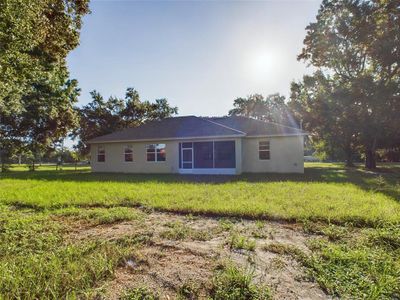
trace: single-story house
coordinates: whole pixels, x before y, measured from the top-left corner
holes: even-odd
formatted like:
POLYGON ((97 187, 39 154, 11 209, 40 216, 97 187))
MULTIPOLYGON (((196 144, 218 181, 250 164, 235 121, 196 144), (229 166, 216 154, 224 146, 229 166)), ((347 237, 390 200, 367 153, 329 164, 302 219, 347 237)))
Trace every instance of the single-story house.
POLYGON ((304 173, 303 144, 305 132, 300 129, 240 116, 222 117, 209 117, 183 116, 148 122, 138 127, 130 128, 95 138, 89 141, 91 152, 91 167, 94 172, 156 173, 207 174, 240 174, 244 172, 260 173, 264 172, 295 173, 304 173))

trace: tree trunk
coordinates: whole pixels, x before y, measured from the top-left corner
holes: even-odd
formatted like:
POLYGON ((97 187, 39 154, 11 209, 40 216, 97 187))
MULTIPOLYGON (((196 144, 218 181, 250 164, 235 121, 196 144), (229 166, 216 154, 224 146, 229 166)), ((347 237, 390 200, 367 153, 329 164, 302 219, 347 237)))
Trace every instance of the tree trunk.
POLYGON ((367 144, 365 156, 366 154, 365 163, 365 168, 368 169, 376 169, 376 148, 377 140, 375 136, 372 143, 372 145, 368 145, 367 144))
POLYGON ((368 169, 376 169, 376 154, 374 149, 367 149, 366 151, 365 168, 368 169))
POLYGON ((335 156, 334 152, 335 153, 333 149, 333 148, 332 144, 330 147, 329 156, 331 162, 335 161, 335 156))
POLYGON ((350 152, 346 152, 346 167, 354 167, 352 156, 352 153, 350 152))
POLYGON ((354 167, 353 160, 353 153, 352 149, 351 144, 347 144, 344 149, 345 154, 346 158, 346 167, 354 167))

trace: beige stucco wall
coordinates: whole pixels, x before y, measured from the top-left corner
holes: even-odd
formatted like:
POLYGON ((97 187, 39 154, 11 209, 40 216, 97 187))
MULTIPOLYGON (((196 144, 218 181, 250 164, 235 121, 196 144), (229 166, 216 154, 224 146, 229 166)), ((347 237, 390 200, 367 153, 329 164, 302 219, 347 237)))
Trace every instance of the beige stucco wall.
MULTIPOLYGON (((97 162, 97 144, 91 145, 91 163, 92 171, 97 172, 147 173, 179 173, 179 141, 161 141, 126 143, 110 143, 98 144, 105 148, 106 158, 106 162, 97 162), (162 162, 148 162, 146 159, 146 145, 151 143, 161 143, 166 144, 166 161, 162 162), (124 146, 128 144, 133 146, 134 162, 124 162, 124 146)), ((287 136, 283 137, 255 138, 217 139, 214 140, 235 140, 236 152, 236 174, 241 174, 242 172, 259 173, 267 172, 288 173, 304 173, 303 136, 287 136), (270 140, 270 160, 259 160, 258 147, 259 140, 270 140)), ((194 139, 186 141, 211 141, 207 140, 194 139)))
POLYGON ((244 138, 242 141, 242 172, 259 173, 265 172, 288 173, 304 173, 304 152, 303 148, 304 138, 303 136, 287 136, 283 137, 253 138, 244 138), (266 140, 270 141, 270 160, 259 160, 258 145, 260 140, 266 140))
MULTIPOLYGON (((179 141, 161 141, 138 142, 132 143, 111 143, 95 144, 91 145, 91 167, 93 172, 110 172, 133 173, 179 173, 179 141), (148 162, 146 156, 146 145, 151 143, 166 144, 166 161, 162 162, 148 162), (124 162, 124 149, 125 145, 132 145, 133 151, 133 162, 124 162), (103 146, 105 150, 106 156, 105 162, 97 162, 97 152, 98 146, 103 146)), ((223 139, 213 139, 214 141, 235 140, 236 168, 236 174, 240 174, 242 171, 242 140, 239 138, 227 138, 223 139)), ((185 142, 206 141, 213 141, 209 139, 195 139, 191 140, 185 140, 185 142)))
POLYGON ((155 142, 125 143, 113 143, 95 144, 91 145, 91 167, 93 172, 111 172, 134 173, 177 173, 179 166, 179 143, 176 141, 160 141, 155 142), (166 144, 166 161, 162 162, 148 162, 146 158, 146 145, 153 143, 166 144), (133 162, 124 162, 124 146, 130 144, 133 148, 133 162), (97 149, 99 145, 103 146, 105 150, 106 156, 105 162, 97 162, 97 149))

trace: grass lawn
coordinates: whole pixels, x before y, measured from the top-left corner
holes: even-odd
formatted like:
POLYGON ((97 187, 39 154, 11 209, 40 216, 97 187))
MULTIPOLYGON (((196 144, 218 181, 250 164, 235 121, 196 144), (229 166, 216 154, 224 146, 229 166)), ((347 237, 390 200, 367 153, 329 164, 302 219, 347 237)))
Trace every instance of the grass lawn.
MULTIPOLYGON (((131 175, 125 174, 92 174, 88 167, 66 167, 56 172, 54 166, 41 166, 34 172, 28 172, 26 168, 14 166, 10 172, 0 174, 0 299, 98 299, 105 282, 113 279, 118 268, 139 249, 151 247, 151 234, 139 234, 122 237, 91 238, 79 239, 74 235, 81 225, 90 230, 127 221, 137 223, 139 228, 149 225, 143 221, 150 209, 199 215, 222 217, 221 229, 231 232, 225 242, 229 249, 253 252, 273 233, 264 231, 264 222, 257 221, 257 230, 248 236, 243 232, 235 231, 232 217, 295 222, 307 240, 308 254, 283 244, 270 244, 265 250, 294 258, 306 268, 308 276, 327 293, 341 298, 356 299, 400 299, 400 164, 382 164, 377 172, 368 172, 360 168, 345 168, 340 164, 306 163, 304 175, 270 174, 231 176, 131 175), (145 208, 138 211, 137 206, 145 208)), ((249 275, 233 267, 216 272, 210 290, 213 299, 265 299, 269 291, 256 290, 249 275), (226 282, 232 282, 238 287, 232 290, 226 289, 226 282)), ((166 231, 158 235, 169 240, 189 238, 203 240, 211 239, 214 234, 198 231, 202 227, 188 228, 183 222, 169 224, 166 231)), ((142 297, 149 291, 144 287, 129 291, 128 299, 158 299, 142 297)), ((182 292, 191 300, 191 285, 182 287, 182 292)))
POLYGON ((328 164, 308 163, 305 169, 305 174, 293 175, 244 175, 236 177, 157 175, 99 174, 92 174, 87 167, 76 172, 72 166, 61 171, 48 170, 55 167, 43 167, 34 172, 18 170, 0 175, 0 202, 5 204, 35 208, 51 209, 72 206, 88 207, 93 206, 135 206, 140 205, 168 211, 198 213, 255 218, 263 218, 300 221, 309 220, 315 221, 320 220, 335 223, 350 223, 361 225, 376 226, 382 223, 400 223, 400 165, 387 165, 381 168, 378 174, 366 172, 359 168, 347 169, 338 164, 328 164))

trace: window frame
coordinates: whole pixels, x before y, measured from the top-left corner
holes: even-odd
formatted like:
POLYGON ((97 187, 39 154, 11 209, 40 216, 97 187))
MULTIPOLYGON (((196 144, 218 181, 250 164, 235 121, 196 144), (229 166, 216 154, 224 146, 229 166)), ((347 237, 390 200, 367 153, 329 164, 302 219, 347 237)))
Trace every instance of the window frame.
POLYGON ((100 163, 105 163, 106 161, 106 154, 105 147, 101 145, 98 145, 97 148, 97 162, 100 163), (98 158, 101 156, 103 156, 103 159, 101 160, 98 158), (102 153, 99 152, 102 151, 102 153))
POLYGON ((146 147, 146 162, 155 163, 155 162, 158 163, 166 162, 166 144, 164 143, 156 143, 152 144, 147 144, 146 147), (159 160, 158 157, 159 154, 162 154, 162 150, 164 153, 164 158, 163 160, 159 160), (154 160, 149 160, 148 157, 149 154, 153 154, 154 156, 154 160), (163 145, 163 146, 161 149, 160 146, 163 145), (153 148, 150 147, 153 146, 153 148))
POLYGON ((258 143, 258 156, 259 160, 271 160, 271 149, 270 140, 259 140, 258 143), (266 158, 262 158, 261 156, 262 152, 263 154, 267 154, 268 157, 266 158), (267 143, 266 145, 262 145, 262 143, 267 143))
POLYGON ((123 156, 123 161, 126 163, 133 163, 134 161, 134 155, 133 146, 129 144, 125 144, 127 145, 124 145, 123 156), (130 155, 129 154, 131 155, 132 159, 130 160, 126 160, 126 155, 130 155), (131 152, 129 152, 125 151, 129 148, 130 148, 131 152))

